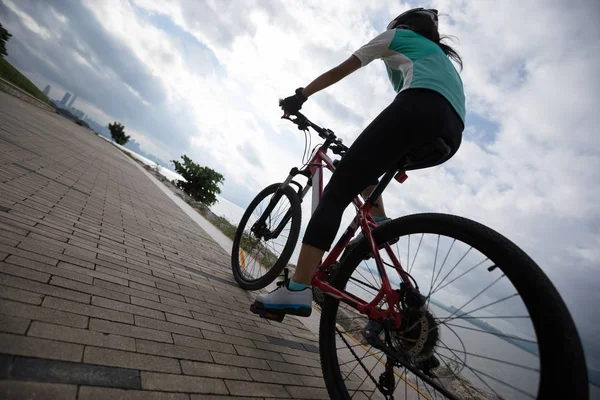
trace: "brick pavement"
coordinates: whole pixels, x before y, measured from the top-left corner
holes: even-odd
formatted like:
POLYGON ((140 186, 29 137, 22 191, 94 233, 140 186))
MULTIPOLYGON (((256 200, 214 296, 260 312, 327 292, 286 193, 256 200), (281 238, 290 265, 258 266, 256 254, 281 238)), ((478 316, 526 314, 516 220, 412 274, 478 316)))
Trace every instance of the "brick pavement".
POLYGON ((302 323, 290 316, 281 324, 259 319, 247 311, 253 295, 239 289, 232 281, 228 255, 133 163, 103 139, 61 117, 0 92, 0 399, 103 399, 107 398, 162 399, 287 398, 327 398, 321 376, 317 339, 302 323))

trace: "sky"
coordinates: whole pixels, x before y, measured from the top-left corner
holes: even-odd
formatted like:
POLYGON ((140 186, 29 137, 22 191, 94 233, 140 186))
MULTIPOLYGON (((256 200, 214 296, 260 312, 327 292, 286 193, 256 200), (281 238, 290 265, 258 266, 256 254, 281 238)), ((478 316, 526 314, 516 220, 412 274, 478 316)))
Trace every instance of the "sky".
MULTIPOLYGON (((516 1, 442 0, 419 3, 400 1, 375 2, 340 0, 325 2, 315 0, 171 1, 136 0, 68 1, 0 0, 0 21, 13 35, 7 46, 8 60, 40 87, 51 84, 50 98, 61 98, 66 90, 79 96, 74 105, 99 122, 121 121, 143 151, 166 164, 183 154, 225 175, 222 197, 244 208, 265 185, 283 180, 291 167, 300 165, 305 137, 281 116, 277 101, 341 62, 383 30, 391 18, 416 5, 440 9, 440 32, 456 37, 452 44, 464 58, 462 76, 467 100, 467 119, 461 148, 451 160, 439 167, 411 172, 405 184, 389 186, 384 200, 390 216, 433 211, 457 214, 490 226, 518 244, 543 268, 565 300, 584 339, 589 365, 600 370, 600 314, 596 308, 600 301, 600 185, 600 75, 600 26, 596 21, 600 6, 596 0, 561 1, 527 0, 516 1)), ((382 63, 375 61, 332 87, 313 96, 302 109, 313 121, 331 128, 349 144, 395 96, 382 63)))

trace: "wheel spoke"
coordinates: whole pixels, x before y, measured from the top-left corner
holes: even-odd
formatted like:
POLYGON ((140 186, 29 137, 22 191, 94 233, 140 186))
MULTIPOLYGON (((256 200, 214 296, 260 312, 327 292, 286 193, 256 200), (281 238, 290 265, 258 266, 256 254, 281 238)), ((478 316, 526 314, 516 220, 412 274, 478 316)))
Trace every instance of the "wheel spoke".
POLYGON ((482 333, 493 335, 498 337, 511 339, 520 341, 534 344, 538 345, 537 341, 522 338, 515 336, 497 333, 484 330, 477 329, 454 324, 450 323, 444 323, 445 326, 450 326, 482 333))
POLYGON ((419 251, 420 250, 424 235, 424 233, 422 233, 421 236, 416 252, 414 256, 412 264, 410 264, 408 272, 410 274, 413 268, 418 255, 419 251))
POLYGON ((453 239, 452 243, 449 248, 447 253, 441 265, 437 275, 434 280, 434 282, 432 286, 436 284, 439 277, 447 260, 454 245, 456 241, 456 239, 453 239))
POLYGON ((460 315, 456 316, 453 315, 458 311, 460 311, 460 309, 455 310, 455 311, 455 312, 442 320, 440 320, 442 323, 451 320, 457 319, 463 317, 463 316, 472 314, 472 313, 500 303, 515 297, 518 296, 518 293, 514 293, 516 294, 509 295, 493 302, 492 302, 469 311, 470 312, 464 312, 460 315))
POLYGON ((435 293, 436 290, 444 281, 457 267, 468 254, 471 250, 472 248, 471 246, 452 268, 442 279, 438 285, 433 291, 435 293))
POLYGON ((477 264, 472 267, 457 277, 453 279, 444 285, 442 286, 438 285, 435 290, 431 290, 430 295, 434 294, 438 292, 447 286, 448 286, 467 274, 488 260, 487 256, 484 260, 477 264))
POLYGON ((435 254, 434 258, 433 271, 431 275, 431 281, 430 285, 429 292, 427 295, 427 304, 429 307, 429 301, 432 294, 434 280, 435 270, 436 270, 437 258, 439 249, 440 235, 437 235, 437 240, 435 254))
POLYGON ((454 315, 459 311, 460 311, 466 306, 476 299, 499 281, 506 276, 503 274, 500 276, 482 290, 470 300, 459 308, 454 311, 448 318, 452 317, 454 315))
MULTIPOLYGON (((498 393, 484 380, 477 375, 479 374, 483 375, 510 388, 528 396, 532 398, 536 398, 529 393, 526 392, 521 389, 507 383, 501 380, 478 369, 473 368, 465 364, 465 366, 479 378, 495 395, 499 397, 498 393)), ((440 340, 440 343, 448 350, 455 355, 453 351, 440 340)), ((435 352, 441 356, 450 359, 449 357, 439 354, 441 353, 435 352)))
POLYGON ((363 282, 355 278, 351 277, 350 276, 349 280, 360 283, 362 285, 375 291, 375 296, 379 291, 380 289, 373 286, 365 282, 363 282))
POLYGON ((539 373, 541 371, 537 368, 534 368, 527 366, 502 360, 496 358, 484 356, 465 351, 466 350, 452 349, 448 348, 448 350, 455 352, 463 353, 470 356, 478 358, 486 359, 492 361, 524 369, 539 373))

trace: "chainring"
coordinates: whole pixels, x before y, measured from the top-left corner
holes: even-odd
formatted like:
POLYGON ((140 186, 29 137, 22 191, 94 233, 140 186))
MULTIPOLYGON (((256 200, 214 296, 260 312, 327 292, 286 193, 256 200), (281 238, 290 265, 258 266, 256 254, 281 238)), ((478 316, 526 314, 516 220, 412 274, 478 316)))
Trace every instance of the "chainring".
MULTIPOLYGON (((329 267, 325 272, 325 279, 324 279, 327 283, 331 283, 334 279, 335 275, 339 269, 340 263, 336 262, 329 267)), ((318 288, 314 286, 312 286, 313 301, 322 307, 324 303, 325 297, 324 293, 318 288)))

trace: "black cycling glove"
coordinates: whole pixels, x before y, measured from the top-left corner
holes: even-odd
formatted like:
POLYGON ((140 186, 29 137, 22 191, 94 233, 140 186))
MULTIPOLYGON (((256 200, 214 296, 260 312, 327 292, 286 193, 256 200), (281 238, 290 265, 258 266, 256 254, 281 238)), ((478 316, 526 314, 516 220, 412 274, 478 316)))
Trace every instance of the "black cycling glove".
POLYGON ((303 88, 297 88, 294 95, 281 100, 279 104, 284 111, 293 114, 297 113, 301 109, 303 104, 307 99, 302 93, 303 88))

